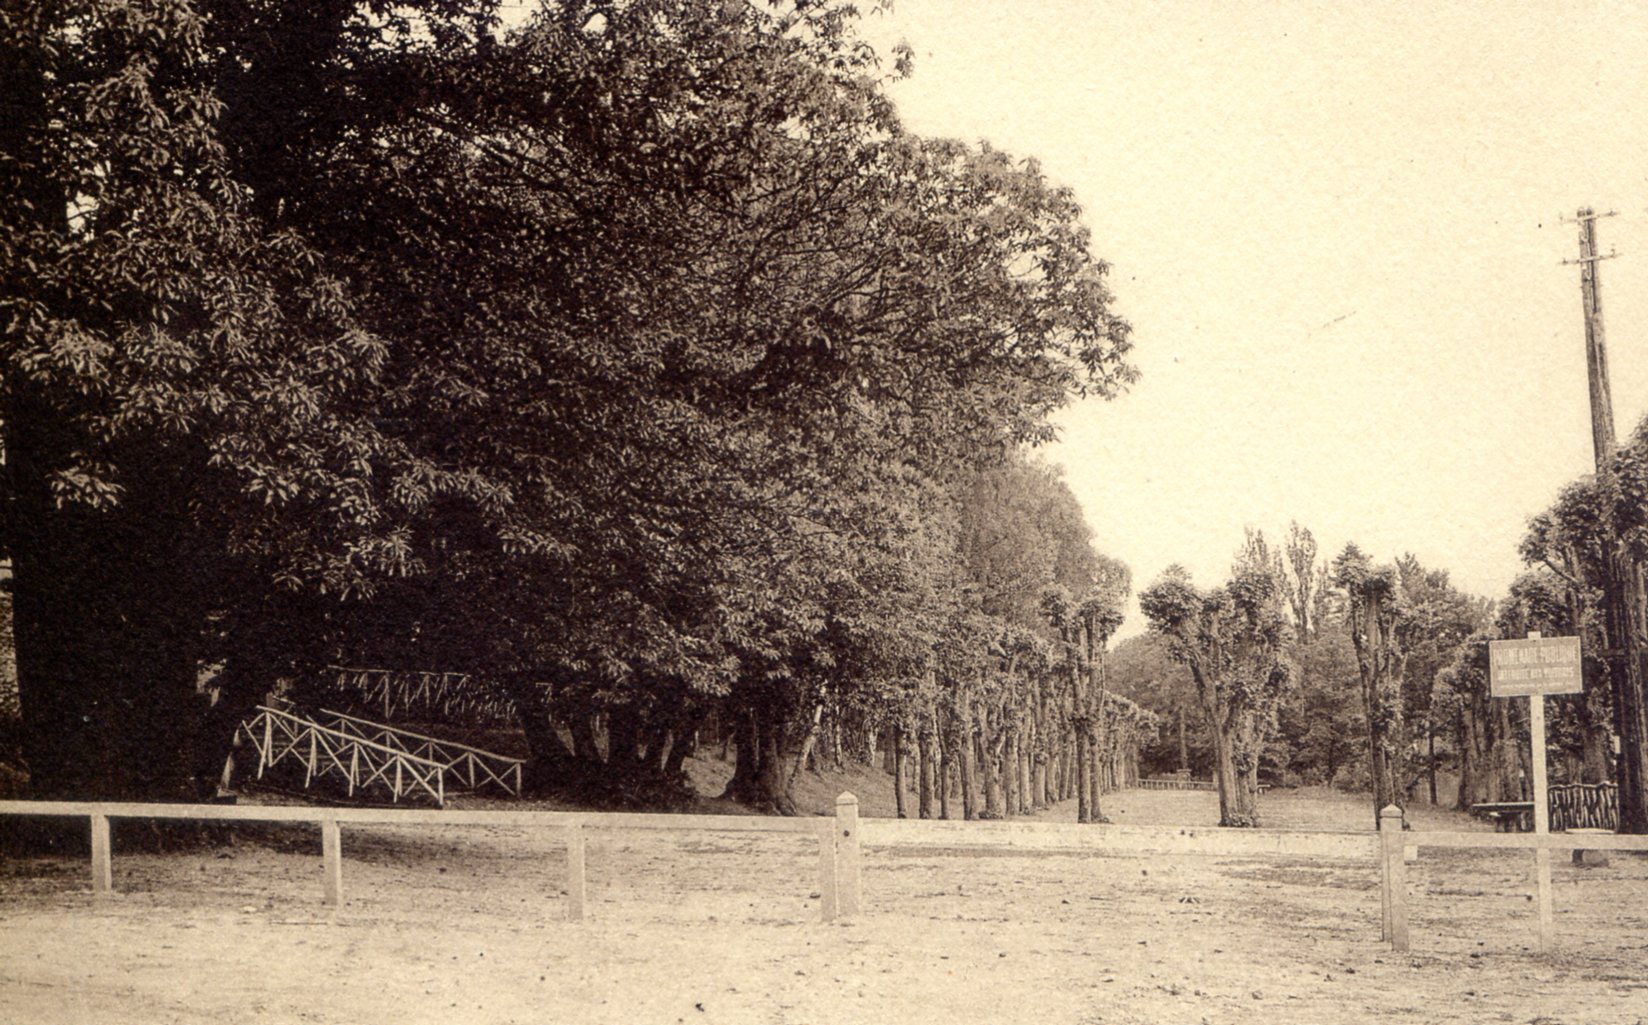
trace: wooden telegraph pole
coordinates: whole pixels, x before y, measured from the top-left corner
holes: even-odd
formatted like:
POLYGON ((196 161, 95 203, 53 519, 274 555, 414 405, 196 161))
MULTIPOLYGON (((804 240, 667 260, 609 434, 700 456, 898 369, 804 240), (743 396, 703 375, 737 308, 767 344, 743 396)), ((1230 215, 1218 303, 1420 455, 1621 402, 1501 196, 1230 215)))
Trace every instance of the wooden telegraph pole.
POLYGON ((1580 266, 1591 418, 1597 487, 1601 497, 1600 556, 1603 570, 1605 649, 1609 672, 1617 750, 1615 776, 1618 787, 1618 831, 1631 833, 1648 832, 1648 768, 1648 694, 1643 663, 1644 647, 1639 625, 1644 599, 1635 571, 1619 547, 1613 523, 1613 501, 1617 491, 1612 470, 1616 444, 1600 291, 1598 263, 1618 254, 1597 252, 1596 221, 1612 214, 1581 207, 1574 218, 1579 234, 1579 258, 1563 262, 1580 266))
POLYGON ((1580 208, 1575 219, 1579 236, 1579 257, 1563 263, 1580 265, 1590 406, 1595 461, 1598 474, 1609 472, 1616 445, 1615 431, 1597 265, 1601 260, 1615 257, 1616 253, 1598 255, 1596 247, 1596 222, 1599 217, 1615 216, 1613 212, 1596 214, 1589 208, 1580 208))

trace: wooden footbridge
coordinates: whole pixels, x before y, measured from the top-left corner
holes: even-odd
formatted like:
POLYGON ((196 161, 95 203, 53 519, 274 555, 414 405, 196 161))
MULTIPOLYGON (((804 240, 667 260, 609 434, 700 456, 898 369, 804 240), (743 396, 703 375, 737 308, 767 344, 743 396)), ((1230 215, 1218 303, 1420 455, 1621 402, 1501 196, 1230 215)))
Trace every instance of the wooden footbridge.
POLYGON ((392 670, 329 666, 331 691, 346 696, 352 704, 388 720, 461 722, 484 726, 511 723, 516 720, 516 709, 509 697, 482 679, 466 673, 392 670))
POLYGON ((392 801, 427 798, 444 807, 447 796, 453 792, 491 789, 519 797, 522 785, 522 760, 325 709, 312 719, 292 710, 260 705, 255 715, 241 724, 239 731, 258 753, 257 776, 260 780, 269 768, 285 763, 302 767, 305 789, 324 779, 343 783, 350 797, 362 792, 388 793, 392 801))

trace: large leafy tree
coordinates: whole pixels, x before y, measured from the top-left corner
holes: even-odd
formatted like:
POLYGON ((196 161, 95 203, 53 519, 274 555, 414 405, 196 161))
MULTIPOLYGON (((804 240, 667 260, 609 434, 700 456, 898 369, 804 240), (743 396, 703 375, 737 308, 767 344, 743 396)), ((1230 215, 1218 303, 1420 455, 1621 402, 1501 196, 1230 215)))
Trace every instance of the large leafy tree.
POLYGON ((6 21, 18 117, 7 120, 9 295, 19 295, 5 354, 10 536, 18 568, 20 670, 42 722, 37 778, 46 785, 74 718, 126 685, 161 727, 185 721, 203 644, 226 654, 227 720, 275 676, 339 654, 393 652, 427 667, 476 671, 513 689, 544 774, 657 766, 711 704, 741 717, 751 796, 778 802, 780 773, 760 752, 784 752, 834 667, 849 659, 901 667, 936 634, 931 559, 945 490, 980 461, 1048 436, 1047 414, 1079 391, 1111 395, 1129 379, 1127 326, 1116 318, 1072 196, 1006 155, 906 133, 881 91, 874 56, 852 36, 848 4, 780 8, 676 2, 548 3, 521 32, 501 36, 483 0, 156 3, 64 5, 60 18, 6 21), (145 626, 133 587, 169 596, 145 626), (872 624, 902 619, 914 626, 897 638, 872 624), (123 573, 89 572, 118 555, 123 573))
POLYGON ((185 3, 87 2, 7 8, 0 15, 3 112, 0 116, 0 415, 5 431, 4 537, 13 565, 19 683, 32 785, 40 794, 178 793, 189 785, 197 709, 196 678, 206 617, 255 565, 273 573, 312 572, 339 588, 367 574, 404 571, 404 552, 370 488, 374 462, 393 463, 395 452, 351 402, 382 370, 387 349, 352 310, 344 287, 306 242, 261 222, 222 148, 204 21, 185 3))

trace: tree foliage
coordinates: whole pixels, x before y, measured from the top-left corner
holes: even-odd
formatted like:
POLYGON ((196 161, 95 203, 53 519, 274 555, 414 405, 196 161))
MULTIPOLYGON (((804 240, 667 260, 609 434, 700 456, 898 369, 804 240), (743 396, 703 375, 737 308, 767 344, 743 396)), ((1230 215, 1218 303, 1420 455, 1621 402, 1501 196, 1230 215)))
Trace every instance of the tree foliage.
MULTIPOLYGON (((503 31, 488 0, 280 4, 253 0, 84 0, 3 18, 8 107, 0 155, 4 198, 6 538, 17 568, 19 672, 41 790, 107 794, 132 760, 162 766, 175 792, 193 767, 161 752, 180 723, 209 722, 215 743, 271 682, 338 659, 470 672, 510 691, 522 711, 540 780, 667 778, 707 714, 720 715, 739 737, 734 793, 784 808, 791 760, 826 736, 950 707, 968 732, 1046 585, 1108 597, 1085 613, 1088 638, 1111 635, 1117 580, 1094 555, 1067 492, 1031 489, 1051 520, 1041 533, 979 497, 1041 473, 1016 452, 1051 435, 1048 415, 1075 395, 1113 396, 1133 378, 1128 340, 1073 196, 1026 160, 905 130, 847 4, 548 3, 520 30, 503 31), (224 661, 216 723, 195 696, 199 667, 224 661), (70 755, 119 737, 125 749, 77 770, 70 755), (153 728, 130 730, 133 707, 153 728)), ((1036 696, 1044 758, 1072 712, 1050 693, 1036 696)), ((1027 699, 998 704, 997 736, 1027 699)), ((1103 640, 1072 657, 1089 674, 1103 640)), ((1009 655, 1008 679, 1037 661, 1009 655)))

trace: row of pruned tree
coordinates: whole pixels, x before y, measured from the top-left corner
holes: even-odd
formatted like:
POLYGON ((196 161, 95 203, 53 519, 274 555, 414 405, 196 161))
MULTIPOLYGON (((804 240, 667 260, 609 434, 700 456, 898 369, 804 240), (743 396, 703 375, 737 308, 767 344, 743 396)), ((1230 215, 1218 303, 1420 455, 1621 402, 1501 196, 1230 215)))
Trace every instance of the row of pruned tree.
POLYGON ((1406 804, 1428 776, 1430 802, 1438 802, 1438 768, 1454 770, 1456 806, 1526 798, 1531 771, 1526 706, 1490 696, 1488 644, 1495 639, 1525 637, 1529 632, 1582 638, 1584 693, 1549 699, 1548 742, 1556 780, 1619 785, 1621 831, 1642 831, 1640 750, 1632 739, 1644 731, 1635 662, 1609 639, 1632 629, 1648 634, 1648 612, 1630 603, 1640 583, 1648 509, 1648 430, 1642 429, 1615 456, 1609 481, 1585 478, 1565 488, 1551 508, 1532 519, 1520 551, 1531 568, 1496 602, 1454 588, 1446 572, 1422 566, 1411 554, 1380 566, 1353 544, 1324 564, 1308 531, 1295 525, 1279 553, 1252 532, 1226 586, 1198 591, 1181 570, 1171 570, 1140 596, 1154 635, 1122 647, 1124 687, 1178 726, 1145 753, 1148 765, 1203 765, 1220 781, 1225 823, 1250 823, 1259 769, 1276 779, 1341 784, 1372 792, 1375 807, 1406 804), (1609 627, 1609 553, 1630 572, 1621 593, 1625 620, 1609 627))
POLYGON ((1099 797, 1137 776, 1136 750, 1155 724, 1152 715, 1110 689, 1106 669, 1107 647, 1121 620, 1130 585, 1127 567, 1095 552, 1077 502, 1052 469, 1020 460, 974 479, 961 509, 952 583, 945 591, 951 612, 919 669, 864 706, 872 721, 869 737, 886 730, 885 766, 893 773, 898 814, 950 818, 953 795, 964 818, 1002 818, 1075 798, 1079 822, 1103 821, 1099 797))
POLYGON ((820 736, 969 737, 983 793, 1008 791, 1071 750, 1082 781, 1107 757, 1105 682, 1092 671, 1119 605, 1067 495, 1018 452, 1050 435, 1049 415, 1075 394, 1113 396, 1132 379, 1128 342, 1072 196, 1007 154, 908 132, 883 91, 888 72, 856 35, 850 3, 551 0, 519 29, 500 26, 495 0, 119 0, 0 10, 0 419, 4 432, 4 547, 13 562, 17 659, 28 770, 39 795, 190 794, 221 760, 234 724, 273 682, 345 664, 469 672, 509 691, 522 714, 538 783, 586 782, 628 794, 669 786, 704 717, 716 714, 737 736, 732 795, 784 809, 790 780, 820 736), (199 682, 204 666, 218 666, 209 710, 199 682))
POLYGON ((1151 763, 1190 768, 1194 748, 1219 786, 1223 825, 1256 825, 1261 769, 1273 780, 1349 784, 1372 791, 1375 809, 1404 804, 1428 766, 1435 789, 1436 674, 1483 619, 1489 605, 1453 588, 1445 572, 1425 568, 1411 555, 1380 566, 1352 543, 1330 561, 1321 560, 1312 533, 1294 523, 1283 546, 1273 546, 1261 532, 1250 530, 1226 584, 1199 590, 1181 568, 1171 568, 1139 596, 1153 632, 1125 653, 1129 692, 1171 719, 1178 729, 1158 743, 1151 763))

